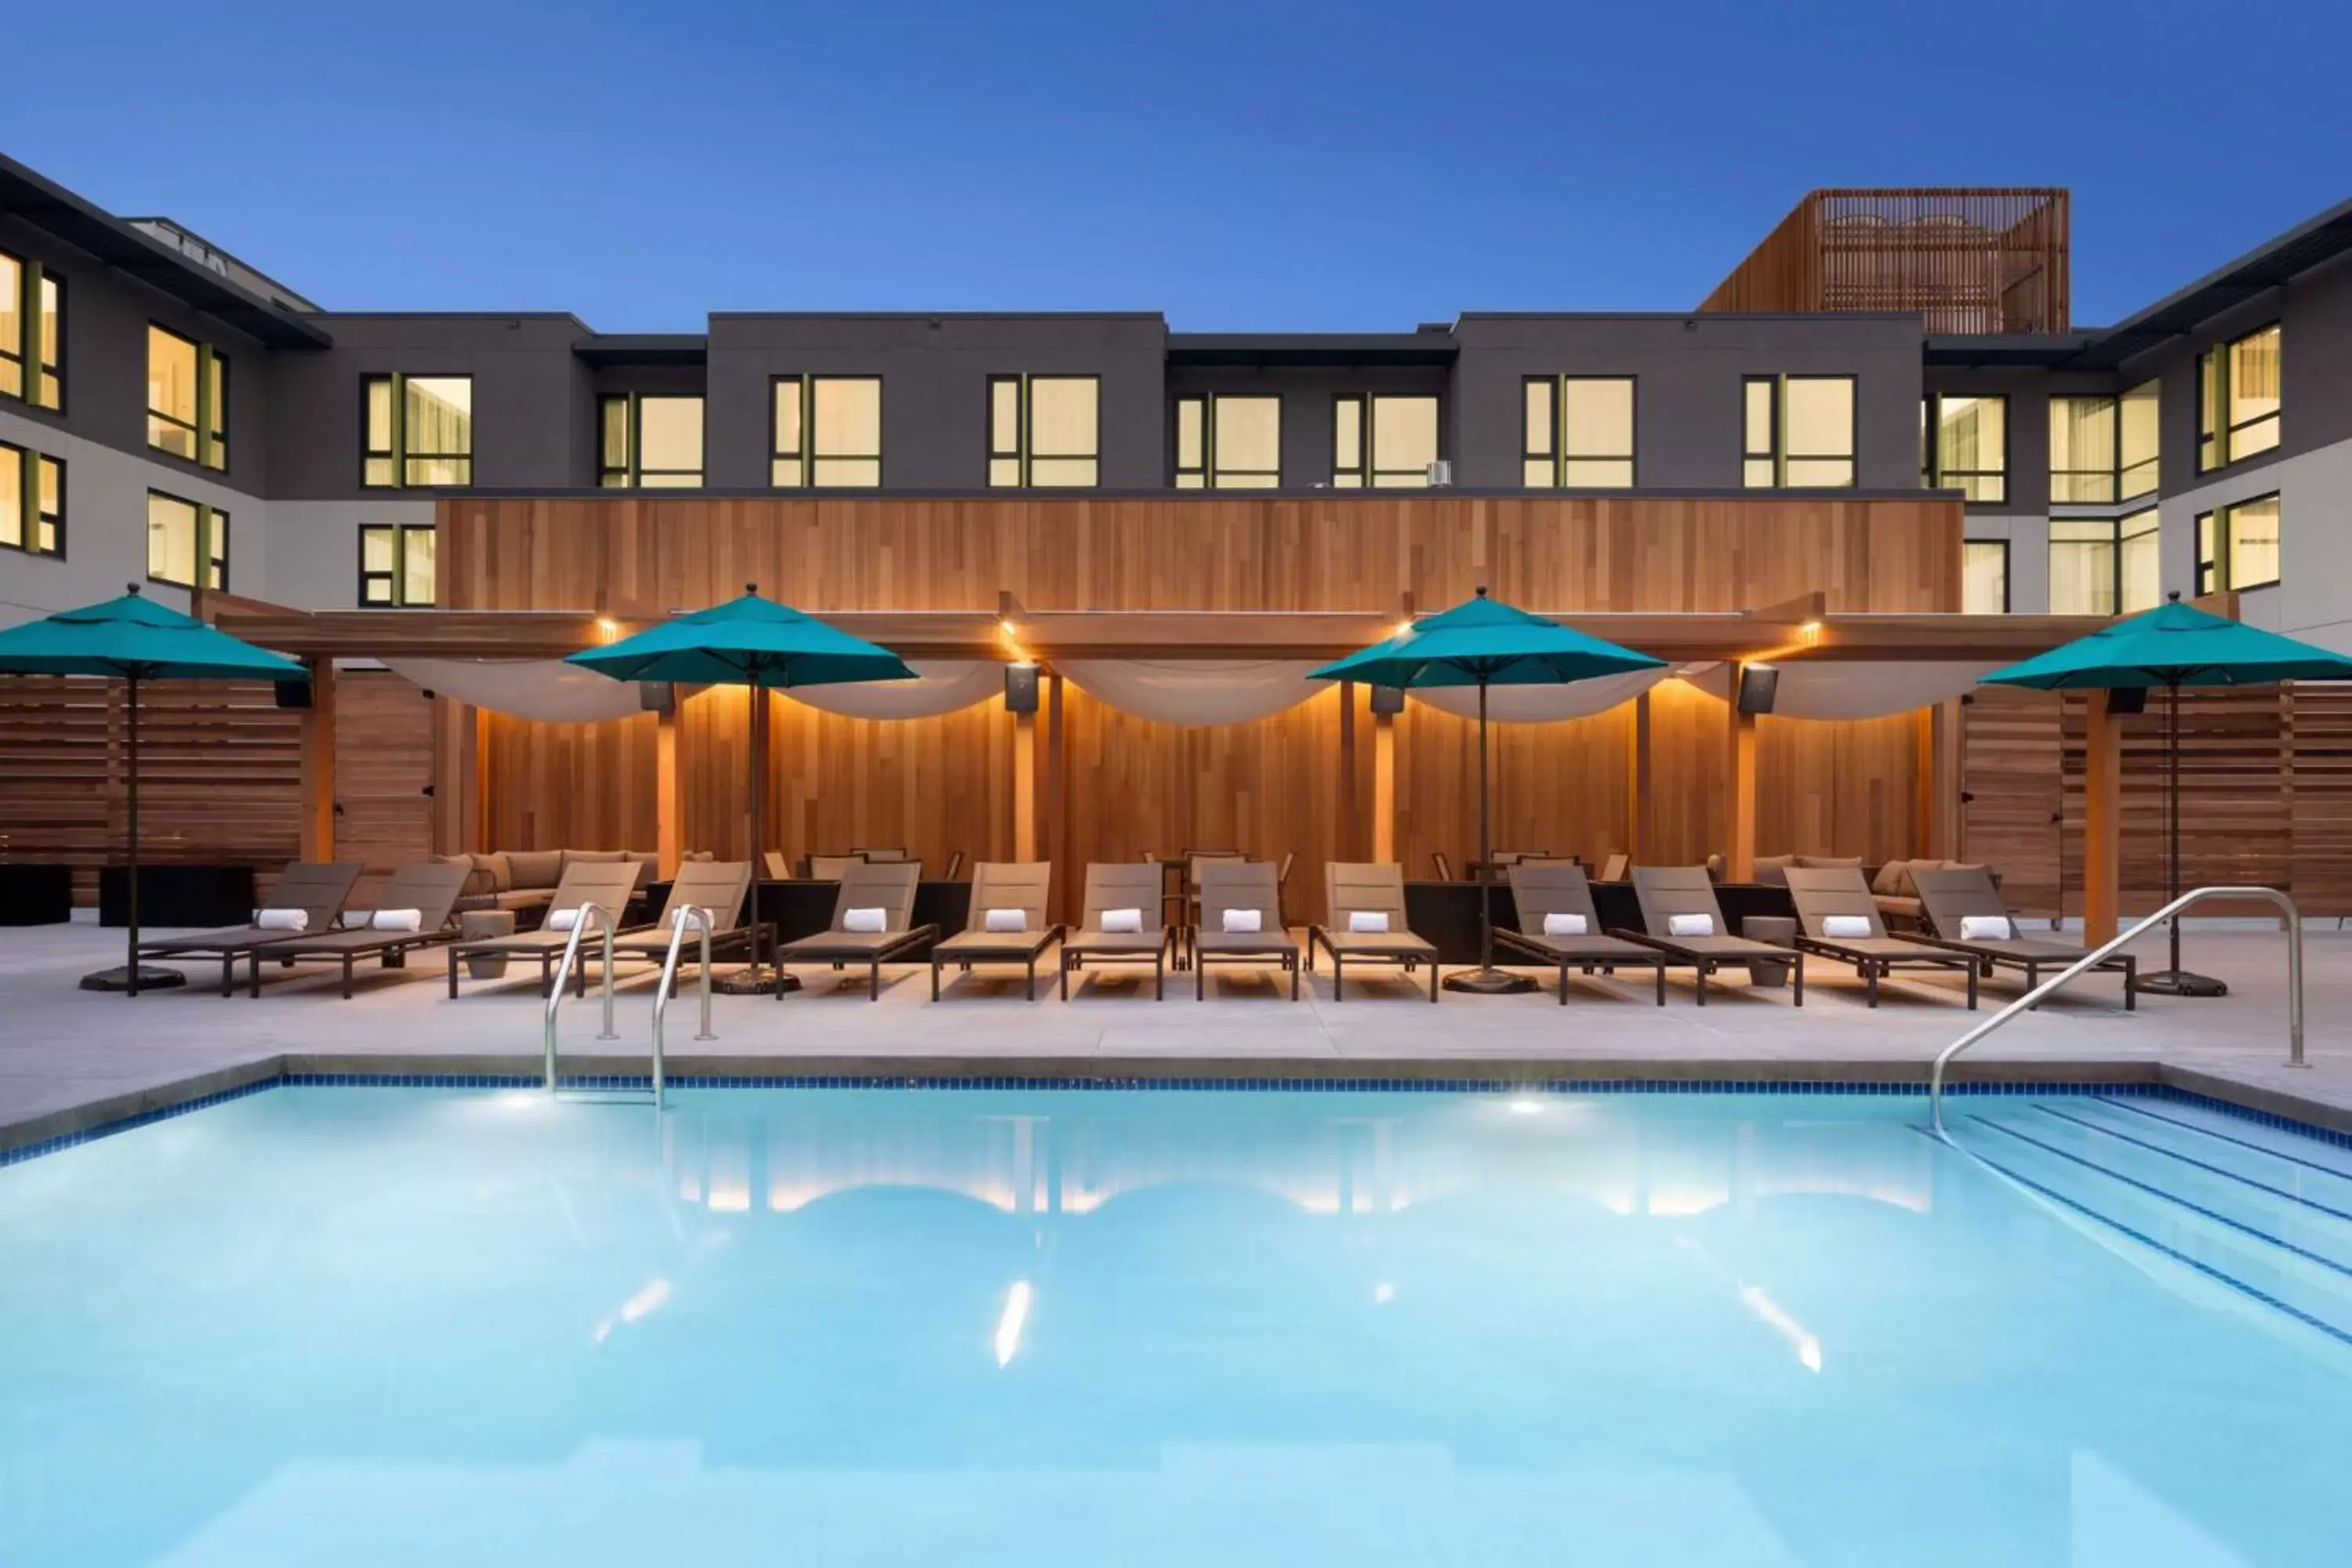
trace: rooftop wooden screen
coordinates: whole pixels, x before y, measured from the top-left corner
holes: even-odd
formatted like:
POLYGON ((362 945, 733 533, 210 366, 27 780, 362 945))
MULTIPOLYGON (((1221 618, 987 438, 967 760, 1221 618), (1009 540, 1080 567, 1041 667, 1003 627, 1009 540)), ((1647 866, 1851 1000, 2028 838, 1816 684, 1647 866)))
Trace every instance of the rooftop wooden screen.
POLYGON ((1810 194, 1702 303, 1702 311, 1917 310, 1931 334, 1980 334, 2064 331, 2069 326, 2069 196, 2059 188, 1820 189, 1810 194))

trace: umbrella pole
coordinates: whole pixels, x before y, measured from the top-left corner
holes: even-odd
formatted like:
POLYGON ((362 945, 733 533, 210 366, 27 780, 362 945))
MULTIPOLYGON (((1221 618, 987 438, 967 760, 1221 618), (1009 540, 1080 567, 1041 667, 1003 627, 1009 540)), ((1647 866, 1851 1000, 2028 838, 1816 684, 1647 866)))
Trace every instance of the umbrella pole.
POLYGON ((1448 989, 1488 994, 1518 993, 1535 989, 1535 983, 1527 977, 1498 971, 1492 964, 1493 950, 1488 724, 1488 679, 1482 674, 1478 682, 1479 840, 1478 879, 1480 937, 1480 966, 1475 972, 1453 975, 1444 983, 1448 989))
POLYGON ((95 991, 120 991, 135 997, 142 989, 159 990, 185 984, 185 975, 178 970, 141 967, 139 961, 140 938, 139 705, 140 678, 134 673, 128 674, 126 691, 126 909, 127 929, 125 965, 88 974, 79 983, 80 989, 95 991))
POLYGON ((769 689, 754 681, 749 688, 750 702, 747 751, 751 756, 749 846, 751 870, 751 963, 746 968, 714 984, 714 988, 731 994, 759 994, 799 989, 799 981, 780 969, 771 973, 766 966, 766 930, 761 919, 760 895, 764 875, 764 784, 769 752, 769 689))
MULTIPOLYGON (((2179 680, 2177 677, 2167 681, 2168 822, 2168 901, 2176 900, 2181 896, 2179 680)), ((2188 972, 2181 965, 2180 917, 2177 913, 2168 921, 2169 966, 2163 972, 2140 977, 2137 989, 2145 993, 2179 996, 2217 997, 2228 994, 2226 984, 2215 978, 2188 972)))

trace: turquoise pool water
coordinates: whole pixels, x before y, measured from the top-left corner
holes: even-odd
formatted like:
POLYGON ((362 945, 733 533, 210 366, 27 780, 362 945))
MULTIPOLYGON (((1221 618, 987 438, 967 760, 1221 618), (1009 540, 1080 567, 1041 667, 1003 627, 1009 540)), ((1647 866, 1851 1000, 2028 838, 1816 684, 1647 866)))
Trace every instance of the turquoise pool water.
POLYGON ((2343 1471, 2352 1433, 2352 1152, 2172 1100, 1958 1100, 1953 1148, 1919 1133, 1917 1100, 1820 1096, 686 1090, 667 1115, 491 1091, 295 1087, 273 1089, 0 1170, 0 1563, 99 1565, 1113 1564, 2064 1565, 2069 1568, 2344 1564, 2352 1547, 2343 1471))

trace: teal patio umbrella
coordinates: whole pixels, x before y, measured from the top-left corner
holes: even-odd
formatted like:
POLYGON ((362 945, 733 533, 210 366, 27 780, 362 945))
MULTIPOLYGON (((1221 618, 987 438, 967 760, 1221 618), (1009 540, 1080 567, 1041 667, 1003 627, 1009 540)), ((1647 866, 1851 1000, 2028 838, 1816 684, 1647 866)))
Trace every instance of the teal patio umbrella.
MULTIPOLYGON (((2180 897, 2180 805, 2179 695, 2180 688, 2352 679, 2352 658, 2182 604, 2177 593, 2159 606, 1985 677, 1984 682, 2053 690, 2164 688, 2167 693, 2168 809, 2168 901, 2180 897)), ((2169 966, 2166 971, 2140 977, 2140 990, 2165 994, 2204 996, 2226 995, 2225 983, 2181 969, 2179 921, 2171 921, 2169 966)))
MULTIPOLYGON (((896 654, 760 595, 752 583, 741 596, 714 607, 679 616, 614 644, 573 654, 566 660, 619 680, 698 686, 732 685, 756 689, 802 687, 919 678, 896 654)), ((768 740, 765 703, 751 703, 750 803, 753 922, 758 925, 758 886, 764 870, 762 836, 768 740)), ((755 931, 751 968, 731 989, 740 991, 791 990, 797 985, 789 976, 765 974, 763 952, 755 931)))
POLYGON ((1451 976, 1444 983, 1449 989, 1490 994, 1530 990, 1532 981, 1494 969, 1493 957, 1487 692, 1492 685, 1560 684, 1665 667, 1664 660, 1582 634, 1549 618, 1493 600, 1480 584, 1473 599, 1412 626, 1402 634, 1312 671, 1313 679, 1354 681, 1394 689, 1475 686, 1479 692, 1479 860, 1481 966, 1476 972, 1451 976))
POLYGON ((184 984, 181 972, 139 965, 139 694, 142 682, 159 679, 258 679, 307 682, 310 677, 303 666, 241 641, 182 613, 142 598, 135 584, 122 596, 0 631, 0 674, 93 676, 126 680, 128 930, 126 965, 83 977, 83 989, 137 992, 184 984))

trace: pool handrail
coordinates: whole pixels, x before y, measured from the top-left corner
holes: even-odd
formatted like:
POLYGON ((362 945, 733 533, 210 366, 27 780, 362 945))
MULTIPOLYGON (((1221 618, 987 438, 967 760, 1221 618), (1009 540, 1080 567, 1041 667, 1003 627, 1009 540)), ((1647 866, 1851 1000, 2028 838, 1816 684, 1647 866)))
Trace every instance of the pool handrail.
POLYGON ((695 1038, 703 1042, 717 1038, 711 1028, 711 923, 709 910, 692 904, 681 909, 673 920, 671 936, 655 996, 651 1032, 651 1089, 656 1110, 663 1109, 666 1085, 665 1009, 674 992, 676 974, 683 940, 690 923, 697 931, 699 943, 699 1031, 695 1038))
POLYGON ((603 1026, 599 1040, 615 1040, 614 981, 615 922, 611 915, 598 904, 584 903, 580 906, 558 966, 543 1015, 544 1088, 549 1094, 556 1092, 558 1078, 557 1017, 565 992, 576 966, 583 935, 593 922, 602 928, 602 981, 603 1026))
POLYGON ((2283 913, 2287 936, 2289 1068, 2305 1068, 2302 918, 2294 899, 2283 889, 2259 886, 2209 886, 2189 890, 2081 957, 2058 974, 2037 986, 1945 1047, 1933 1061, 1929 1084, 1931 1127, 1939 1135, 1945 1131, 1940 1105, 1949 1061, 2160 922, 2200 902, 2217 898, 2262 899, 2277 905, 2283 913))

